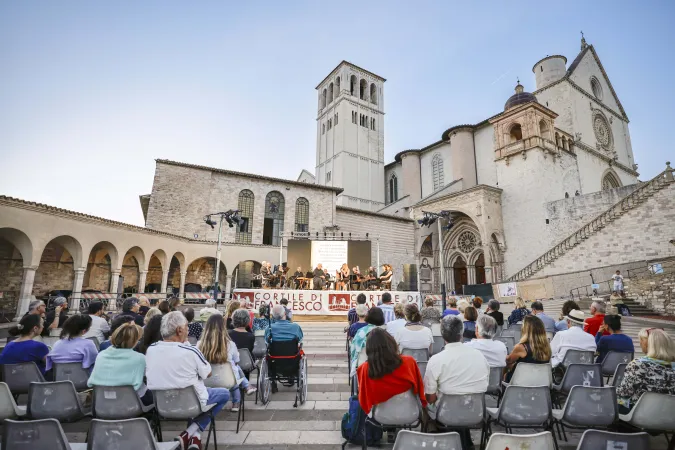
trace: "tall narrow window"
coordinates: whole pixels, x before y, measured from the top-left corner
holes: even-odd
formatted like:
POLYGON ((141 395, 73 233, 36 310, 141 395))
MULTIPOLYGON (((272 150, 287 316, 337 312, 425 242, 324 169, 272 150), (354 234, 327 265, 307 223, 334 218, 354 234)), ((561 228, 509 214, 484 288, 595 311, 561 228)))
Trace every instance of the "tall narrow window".
POLYGON ((334 89, 334 84, 332 83, 331 82, 328 88, 327 101, 327 103, 331 103, 333 101, 334 89))
POLYGON ((354 111, 352 111, 352 123, 356 124, 357 122, 357 113, 354 111))
POLYGON ((250 244, 252 241, 252 227, 254 203, 254 195, 251 190, 245 189, 240 192, 238 200, 238 208, 240 212, 240 216, 244 222, 241 226, 237 228, 235 241, 238 243, 250 244))
POLYGON ((309 230, 308 226, 309 220, 309 201, 303 197, 299 197, 296 202, 295 223, 295 232, 308 232, 309 230))
POLYGON ((327 101, 327 92, 325 88, 322 92, 321 103, 321 107, 322 109, 326 107, 327 101))
POLYGON ((367 100, 368 90, 368 84, 366 80, 365 79, 361 79, 360 84, 360 93, 359 98, 362 100, 367 100))
POLYGON ((334 98, 337 99, 337 98, 340 94, 341 88, 341 81, 340 77, 338 77, 336 78, 335 87, 334 98))
POLYGON ((322 134, 325 134, 326 128, 325 124, 322 124, 322 134))
POLYGON ((331 171, 328 171, 326 174, 326 182, 330 182, 331 180, 331 171))
POLYGON ((338 123, 338 113, 336 112, 334 117, 335 125, 339 124, 338 123))
POLYGON ((395 174, 392 174, 392 175, 389 180, 389 197, 390 203, 396 202, 398 199, 397 178, 395 174))
POLYGON ((371 83, 370 88, 370 102, 374 104, 377 104, 377 88, 375 84, 373 83, 371 83))
POLYGON ((355 96, 357 95, 356 91, 358 82, 357 79, 358 78, 354 75, 353 74, 350 78, 350 94, 351 96, 355 96))
POLYGON ((265 202, 265 210, 263 236, 263 245, 268 245, 279 246, 281 237, 279 236, 284 230, 284 219, 285 203, 283 195, 277 191, 273 191, 267 194, 265 202))
POLYGON ((434 191, 438 190, 444 186, 444 179, 443 160, 440 154, 435 154, 432 160, 432 171, 433 187, 434 191))

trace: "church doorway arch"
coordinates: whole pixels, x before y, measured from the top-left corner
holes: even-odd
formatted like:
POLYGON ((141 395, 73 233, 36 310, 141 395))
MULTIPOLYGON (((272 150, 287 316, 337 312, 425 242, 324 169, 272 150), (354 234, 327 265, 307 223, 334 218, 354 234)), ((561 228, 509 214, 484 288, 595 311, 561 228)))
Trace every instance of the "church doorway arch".
POLYGON ((475 266, 476 280, 476 284, 486 284, 485 264, 485 260, 484 255, 482 252, 479 257, 476 259, 475 266))
POLYGON ((454 280, 455 284, 454 289, 456 293, 463 293, 463 285, 468 285, 468 275, 466 261, 461 257, 463 256, 458 256, 453 265, 454 280))

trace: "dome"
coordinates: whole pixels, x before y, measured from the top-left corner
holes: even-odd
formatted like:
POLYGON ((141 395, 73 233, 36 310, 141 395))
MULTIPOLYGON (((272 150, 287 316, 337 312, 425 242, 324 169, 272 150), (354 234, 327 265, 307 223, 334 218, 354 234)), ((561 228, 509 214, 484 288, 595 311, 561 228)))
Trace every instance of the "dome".
POLYGON ((536 97, 532 93, 524 92, 524 88, 518 81, 518 83, 515 89, 516 93, 510 97, 507 101, 503 110, 507 110, 516 106, 527 103, 532 102, 537 102, 536 97))

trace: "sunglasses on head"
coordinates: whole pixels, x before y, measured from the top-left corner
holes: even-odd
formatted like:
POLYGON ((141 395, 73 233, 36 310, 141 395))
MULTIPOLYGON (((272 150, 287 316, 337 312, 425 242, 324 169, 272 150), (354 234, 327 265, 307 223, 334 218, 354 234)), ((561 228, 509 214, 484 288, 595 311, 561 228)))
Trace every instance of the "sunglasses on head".
POLYGON ((654 327, 652 328, 648 328, 646 331, 648 337, 652 331, 655 330, 659 330, 663 331, 663 328, 660 328, 654 327))

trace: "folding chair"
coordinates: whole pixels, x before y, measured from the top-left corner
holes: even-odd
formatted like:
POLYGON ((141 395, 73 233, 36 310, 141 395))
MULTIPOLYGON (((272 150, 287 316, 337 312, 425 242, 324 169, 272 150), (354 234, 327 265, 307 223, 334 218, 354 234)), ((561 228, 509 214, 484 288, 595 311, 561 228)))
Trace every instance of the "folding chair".
POLYGON ((613 376, 611 384, 616 388, 620 386, 623 379, 625 370, 626 370, 627 364, 623 363, 622 363, 617 366, 617 367, 613 376))
POLYGON ((215 417, 212 411, 214 405, 210 405, 202 406, 194 386, 190 386, 182 389, 160 390, 152 390, 158 418, 158 429, 159 435, 158 440, 162 441, 161 421, 165 420, 186 421, 191 422, 196 418, 203 413, 208 413, 210 417, 210 424, 206 442, 205 449, 208 447, 211 436, 213 433, 214 445, 217 450, 217 439, 215 429, 215 417))
POLYGON ((565 372, 563 379, 560 384, 553 384, 552 390, 555 395, 556 405, 561 406, 560 400, 565 394, 569 393, 574 386, 597 387, 602 387, 603 383, 600 364, 570 364, 565 372))
POLYGON ((627 364, 634 359, 634 353, 630 352, 625 352, 609 351, 602 362, 602 374, 607 377, 607 381, 609 381, 609 377, 613 376, 619 364, 627 364))
POLYGON ((363 450, 366 450, 366 432, 367 424, 369 423, 382 429, 395 429, 399 428, 408 429, 413 429, 420 425, 423 416, 421 403, 412 391, 408 391, 397 395, 384 402, 374 406, 372 412, 372 418, 366 416, 363 431, 363 450))
POLYGON ((557 449, 557 445, 551 432, 547 431, 538 434, 522 435, 515 435, 500 433, 494 433, 490 438, 485 450, 503 450, 506 448, 514 449, 543 450, 552 450, 557 449))
POLYGON ((462 446, 459 434, 455 432, 431 434, 408 430, 401 430, 398 434, 392 450, 422 450, 433 449, 456 450, 461 450, 462 446))
POLYGON ((5 419, 15 419, 23 417, 26 413, 26 407, 18 407, 8 386, 5 382, 0 382, 0 422, 5 419))
POLYGON ((44 383, 45 379, 37 366, 34 362, 24 362, 26 363, 10 364, 3 364, 3 380, 8 386, 14 397, 16 398, 20 395, 27 394, 31 383, 34 382, 44 383))
POLYGON ((434 340, 432 350, 432 354, 434 355, 439 353, 444 349, 445 343, 444 339, 440 336, 434 336, 433 339, 434 340))
POLYGON ((75 422, 87 417, 91 417, 91 409, 83 407, 78 397, 74 386, 71 381, 56 381, 58 382, 31 383, 28 394, 27 417, 34 420, 51 418, 56 419, 60 422, 75 422))
POLYGON ((153 427, 156 431, 158 427, 155 415, 152 413, 154 409, 154 405, 144 406, 133 386, 94 386, 92 413, 95 418, 107 420, 121 420, 142 417, 149 417, 153 422, 153 427))
POLYGON ((94 344, 98 352, 99 350, 100 352, 100 343, 97 337, 91 336, 93 337, 88 337, 87 339, 92 341, 94 344))
POLYGON ((580 350, 570 349, 566 351, 565 355, 561 364, 565 369, 571 364, 593 364, 595 359, 595 351, 586 351, 580 350))
POLYGON ((224 388, 231 391, 236 388, 239 389, 240 393, 241 402, 237 416, 237 427, 236 432, 238 433, 241 421, 245 421, 245 398, 246 394, 242 386, 237 381, 232 365, 228 362, 224 364, 211 364, 212 372, 211 376, 204 380, 205 387, 224 388))
POLYGON ((423 380, 426 372, 426 369, 428 362, 426 361, 418 361, 417 364, 421 374, 422 378, 423 380))
POLYGON ((531 387, 544 386, 551 387, 552 383, 552 370, 550 364, 518 363, 516 367, 513 375, 509 383, 505 382, 501 382, 505 386, 527 386, 531 387))
POLYGON ((617 449, 638 450, 650 450, 650 445, 649 434, 644 432, 631 434, 594 430, 586 430, 583 434, 576 450, 592 450, 613 448, 617 449))
POLYGON ((147 420, 143 418, 132 418, 130 419, 109 421, 105 420, 93 419, 90 424, 88 440, 87 446, 87 450, 130 449, 136 448, 141 449, 170 450, 178 449, 180 445, 178 441, 166 442, 156 442, 154 438, 149 424, 147 420))
POLYGON ((254 340, 253 357, 258 360, 266 356, 267 352, 267 344, 265 340, 264 331, 262 335, 256 335, 254 340))
POLYGON ((507 349, 507 353, 509 354, 512 352, 516 342, 514 337, 512 336, 506 336, 502 335, 502 336, 495 337, 494 340, 503 342, 505 345, 507 349))
MULTIPOLYGON (((484 393, 477 393, 475 394, 451 395, 442 395, 437 406, 436 421, 440 428, 449 429, 455 431, 459 429, 469 431, 472 429, 481 429, 481 435, 480 448, 482 448, 485 439, 486 423, 485 398, 484 393)), ((463 448, 469 448, 471 442, 462 442, 463 448)), ((462 441, 464 441, 464 435, 460 435, 462 441)))
POLYGON ((429 357, 429 352, 427 348, 419 349, 402 348, 401 353, 402 355, 406 355, 411 356, 418 362, 424 362, 428 361, 429 357))
POLYGON ((505 366, 503 367, 491 367, 490 370, 488 385, 486 392, 487 395, 497 396, 497 403, 498 407, 501 399, 502 389, 502 382, 505 366))
POLYGON ((89 371, 83 368, 80 362, 74 363, 54 363, 53 365, 54 381, 71 381, 78 392, 85 391, 90 389, 87 384, 89 377, 89 371))
POLYGON ((554 409, 552 413, 554 420, 562 428, 562 437, 567 441, 565 430, 565 426, 572 428, 606 428, 612 425, 618 417, 616 393, 614 387, 590 387, 577 385, 572 387, 568 397, 562 409, 554 409))
POLYGON ((190 345, 195 346, 197 345, 198 339, 194 336, 188 336, 188 341, 190 345))
POLYGON ((16 421, 8 419, 4 421, 2 436, 2 444, 1 448, 7 450, 82 450, 86 449, 87 444, 69 444, 64 432, 58 420, 54 419, 47 419, 28 421, 16 421))
POLYGON ((644 392, 628 414, 620 414, 618 419, 636 428, 649 432, 649 433, 664 434, 669 445, 673 446, 673 438, 669 440, 667 433, 671 433, 675 432, 675 416, 672 411, 675 411, 675 395, 662 394, 651 392, 644 392))

